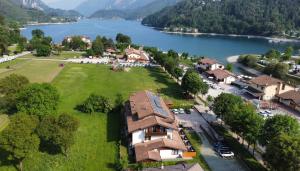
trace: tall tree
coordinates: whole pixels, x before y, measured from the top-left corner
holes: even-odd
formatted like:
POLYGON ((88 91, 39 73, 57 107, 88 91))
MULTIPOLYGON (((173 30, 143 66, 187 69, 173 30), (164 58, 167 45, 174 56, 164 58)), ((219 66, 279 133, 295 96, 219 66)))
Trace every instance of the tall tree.
POLYGON ((40 116, 50 114, 56 113, 57 106, 59 101, 59 94, 56 88, 51 85, 47 83, 39 84, 35 83, 28 86, 21 91, 17 94, 17 110, 31 115, 36 115, 40 116))
POLYGON ((267 162, 268 166, 273 170, 278 171, 293 171, 300 170, 300 138, 296 136, 289 136, 285 134, 281 134, 272 139, 266 148, 266 153, 264 154, 264 158, 267 162))
POLYGON ((43 38, 44 36, 44 32, 43 31, 39 29, 34 29, 36 30, 32 30, 32 36, 38 38, 43 38))
POLYGON ((92 49, 95 55, 99 56, 103 54, 104 48, 103 41, 102 43, 102 38, 99 36, 95 37, 97 38, 92 42, 92 49))
POLYGON ((116 37, 116 41, 119 43, 127 44, 131 44, 132 42, 131 43, 131 38, 128 36, 121 33, 118 33, 116 37))
POLYGON ((208 86, 203 81, 200 77, 199 74, 194 71, 189 71, 183 76, 181 86, 184 90, 193 94, 195 94, 194 95, 199 93, 204 94, 207 92, 208 86))
POLYGON ((19 169, 22 171, 23 169, 23 160, 25 159, 31 154, 37 151, 38 151, 40 141, 38 136, 35 134, 35 130, 37 126, 39 120, 35 117, 23 114, 16 114, 10 118, 10 123, 8 127, 0 134, 0 148, 7 153, 7 159, 19 163, 19 169))
POLYGON ((272 140, 274 138, 281 134, 294 135, 299 135, 299 128, 300 128, 299 124, 297 120, 289 116, 285 115, 277 115, 275 116, 267 119, 263 127, 262 128, 260 138, 260 143, 263 145, 268 145, 272 140))
POLYGON ((243 102, 243 101, 241 98, 241 97, 233 95, 234 94, 224 93, 223 93, 219 95, 219 96, 214 99, 213 108, 214 113, 219 117, 223 118, 227 115, 230 115, 236 108, 236 107, 240 106, 243 102))
POLYGON ((51 116, 46 116, 42 117, 41 123, 39 124, 38 131, 37 131, 42 141, 42 145, 50 152, 52 153, 61 152, 66 155, 67 155, 68 150, 74 142, 75 134, 79 126, 79 121, 75 118, 71 116, 66 114, 62 114, 57 118, 54 117, 50 115, 51 116))
POLYGON ((0 80, 0 92, 2 100, 3 103, 1 107, 8 113, 12 113, 16 112, 16 95, 22 90, 29 84, 29 80, 25 77, 20 75, 12 74, 0 80))

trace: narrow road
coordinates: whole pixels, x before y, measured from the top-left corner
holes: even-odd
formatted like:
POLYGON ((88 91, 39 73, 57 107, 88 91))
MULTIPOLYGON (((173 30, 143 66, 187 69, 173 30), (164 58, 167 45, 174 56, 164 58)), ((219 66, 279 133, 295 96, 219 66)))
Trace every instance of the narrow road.
POLYGON ((225 159, 220 157, 214 150, 208 139, 201 128, 200 129, 200 125, 205 128, 208 124, 202 116, 195 110, 195 111, 190 114, 176 115, 177 120, 182 123, 185 123, 186 125, 190 125, 198 134, 201 137, 202 143, 200 150, 201 153, 205 160, 213 171, 247 171, 247 170, 240 162, 235 159, 225 159))

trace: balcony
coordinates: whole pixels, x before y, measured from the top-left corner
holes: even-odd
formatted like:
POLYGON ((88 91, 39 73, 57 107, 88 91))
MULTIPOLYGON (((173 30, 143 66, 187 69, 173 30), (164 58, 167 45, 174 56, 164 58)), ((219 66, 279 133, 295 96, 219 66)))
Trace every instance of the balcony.
POLYGON ((149 128, 150 129, 146 129, 145 131, 145 135, 146 137, 157 136, 167 136, 167 131, 164 129, 158 129, 154 130, 149 128))

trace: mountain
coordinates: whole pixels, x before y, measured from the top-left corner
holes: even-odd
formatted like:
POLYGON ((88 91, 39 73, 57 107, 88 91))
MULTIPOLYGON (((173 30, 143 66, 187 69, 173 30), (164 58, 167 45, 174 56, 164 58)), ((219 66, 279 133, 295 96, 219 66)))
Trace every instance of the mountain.
POLYGON ((89 16, 99 10, 129 10, 138 8, 150 3, 154 1, 155 0, 87 0, 85 1, 75 8, 75 10, 86 16, 89 16))
POLYGON ((152 2, 143 6, 132 9, 122 10, 99 10, 90 16, 90 18, 111 18, 115 17, 127 19, 139 19, 143 18, 160 10, 168 6, 170 6, 174 5, 180 1, 182 0, 156 0, 152 2))
POLYGON ((18 21, 22 23, 25 23, 29 21, 46 22, 62 22, 72 20, 73 20, 81 15, 78 12, 74 11, 69 11, 57 9, 54 9, 49 7, 41 1, 39 0, 0 0, 0 15, 4 16, 7 20, 11 20, 18 21))
POLYGON ((296 32, 300 30, 300 0, 186 0, 171 7, 168 7, 158 12, 143 19, 142 24, 162 28, 182 28, 186 27, 197 28, 199 32, 210 33, 237 34, 250 35, 261 35, 266 36, 281 35, 285 32, 289 32, 291 31, 296 32))

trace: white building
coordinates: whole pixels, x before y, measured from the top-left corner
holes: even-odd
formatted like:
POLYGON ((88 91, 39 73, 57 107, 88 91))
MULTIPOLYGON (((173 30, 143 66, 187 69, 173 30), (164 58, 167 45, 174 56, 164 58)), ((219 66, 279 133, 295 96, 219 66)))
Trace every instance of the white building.
POLYGON ((232 73, 226 70, 218 69, 214 69, 216 70, 211 70, 206 72, 208 76, 213 78, 213 80, 215 80, 217 82, 221 83, 230 84, 236 80, 236 76, 232 73))
POLYGON ((223 69, 225 68, 224 65, 223 65, 219 63, 218 62, 218 61, 212 59, 206 58, 202 58, 204 59, 200 59, 198 63, 198 68, 199 68, 203 71, 210 71, 218 69, 223 69))
POLYGON ((148 54, 145 51, 144 52, 142 47, 137 50, 138 49, 131 48, 129 45, 129 47, 125 49, 125 53, 126 61, 130 63, 149 63, 150 59, 148 54))
POLYGON ((135 153, 136 161, 138 162, 159 161, 163 160, 179 158, 183 158, 185 154, 188 150, 181 138, 179 134, 176 120, 174 114, 169 111, 169 109, 161 97, 157 96, 151 92, 147 91, 142 91, 136 93, 131 96, 129 100, 126 104, 125 111, 125 115, 127 119, 127 130, 129 141, 134 149, 135 153))

